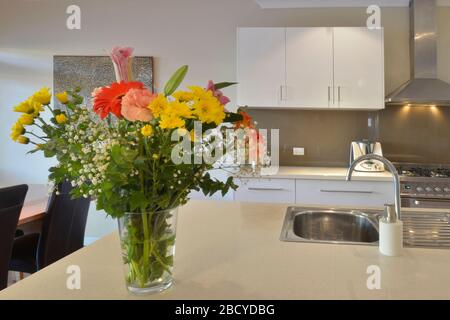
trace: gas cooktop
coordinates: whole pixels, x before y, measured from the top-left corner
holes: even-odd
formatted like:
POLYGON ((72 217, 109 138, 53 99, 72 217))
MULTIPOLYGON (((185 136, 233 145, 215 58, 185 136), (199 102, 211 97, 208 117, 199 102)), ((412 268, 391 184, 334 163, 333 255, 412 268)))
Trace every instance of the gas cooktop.
POLYGON ((406 164, 397 164, 396 166, 400 176, 405 177, 412 177, 435 178, 450 178, 450 166, 432 166, 412 164, 404 165, 406 164))

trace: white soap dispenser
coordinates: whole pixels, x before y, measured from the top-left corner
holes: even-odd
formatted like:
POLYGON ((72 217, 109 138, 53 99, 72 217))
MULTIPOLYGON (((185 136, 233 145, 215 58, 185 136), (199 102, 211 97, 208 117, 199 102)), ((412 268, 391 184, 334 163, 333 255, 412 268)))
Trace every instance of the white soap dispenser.
POLYGON ((379 220, 379 250, 383 255, 390 256, 398 256, 402 254, 403 244, 403 225, 402 221, 397 219, 397 214, 395 208, 395 206, 391 204, 387 204, 385 207, 385 216, 379 220))

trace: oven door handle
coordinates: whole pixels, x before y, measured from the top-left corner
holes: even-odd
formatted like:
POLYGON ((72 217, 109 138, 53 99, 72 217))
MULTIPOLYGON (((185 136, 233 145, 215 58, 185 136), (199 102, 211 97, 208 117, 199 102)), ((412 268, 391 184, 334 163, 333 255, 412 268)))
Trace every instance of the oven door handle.
POLYGON ((445 209, 450 208, 450 199, 446 198, 441 199, 437 198, 431 198, 433 199, 425 198, 403 197, 401 198, 407 201, 402 201, 402 206, 407 207, 411 207, 432 208, 440 208, 445 209))
POLYGON ((413 199, 414 203, 417 205, 419 205, 423 203, 446 203, 446 202, 450 203, 450 199, 425 199, 421 198, 419 199, 413 199))

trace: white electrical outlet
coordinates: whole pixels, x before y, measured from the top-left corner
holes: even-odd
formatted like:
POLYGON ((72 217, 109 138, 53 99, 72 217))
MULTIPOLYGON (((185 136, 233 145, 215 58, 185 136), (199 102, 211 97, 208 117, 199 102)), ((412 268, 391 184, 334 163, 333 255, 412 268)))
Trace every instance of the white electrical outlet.
POLYGON ((294 147, 293 150, 293 155, 297 156, 301 156, 305 155, 305 148, 301 147, 294 147))

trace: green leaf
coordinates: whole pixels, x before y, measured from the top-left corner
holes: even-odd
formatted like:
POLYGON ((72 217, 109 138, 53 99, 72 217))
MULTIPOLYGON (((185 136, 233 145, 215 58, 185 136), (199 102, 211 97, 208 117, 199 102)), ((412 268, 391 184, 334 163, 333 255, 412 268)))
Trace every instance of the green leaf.
POLYGON ((50 158, 55 156, 56 155, 56 151, 54 150, 44 149, 44 155, 46 158, 50 158))
POLYGON ((179 86, 183 80, 188 70, 188 66, 184 65, 175 72, 171 77, 167 83, 164 89, 164 92, 165 96, 170 96, 179 86))
POLYGON ((33 149, 27 152, 26 154, 32 154, 38 151, 39 151, 43 150, 39 148, 34 148, 36 149, 33 149))
POLYGON ((123 160, 130 162, 134 161, 134 160, 137 156, 139 152, 138 150, 126 148, 122 148, 121 153, 123 160))
POLYGON ((237 113, 227 112, 225 117, 224 122, 233 123, 244 120, 242 115, 237 113))
POLYGON ((237 82, 222 82, 214 84, 214 88, 217 90, 218 90, 228 87, 232 86, 237 84, 237 82))
POLYGON ((113 160, 116 164, 120 165, 124 163, 122 156, 121 149, 120 145, 117 144, 113 146, 111 150, 111 156, 113 160))
POLYGON ((139 156, 135 158, 134 163, 136 166, 140 167, 144 166, 147 159, 147 157, 143 156, 139 156))
POLYGON ((139 191, 135 191, 131 194, 130 201, 130 207, 132 211, 133 211, 139 208, 143 208, 147 207, 148 203, 148 202, 144 194, 145 193, 143 193, 139 191))

